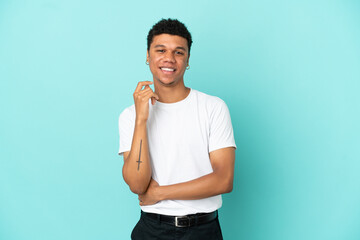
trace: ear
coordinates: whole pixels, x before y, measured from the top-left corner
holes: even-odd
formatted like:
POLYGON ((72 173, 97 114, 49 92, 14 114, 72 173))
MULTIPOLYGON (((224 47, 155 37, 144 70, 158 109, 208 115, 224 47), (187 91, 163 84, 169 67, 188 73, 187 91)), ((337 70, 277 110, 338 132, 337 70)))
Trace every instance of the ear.
POLYGON ((146 60, 148 63, 149 61, 149 51, 147 49, 146 60))
POLYGON ((189 66, 190 53, 188 56, 187 63, 189 66))

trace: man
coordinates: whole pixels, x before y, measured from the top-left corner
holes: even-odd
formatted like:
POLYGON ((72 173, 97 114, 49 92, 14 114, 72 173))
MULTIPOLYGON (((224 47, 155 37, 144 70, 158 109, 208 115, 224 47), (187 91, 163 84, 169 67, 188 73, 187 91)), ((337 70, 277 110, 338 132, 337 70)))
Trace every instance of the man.
POLYGON ((134 104, 123 111, 119 118, 120 145, 119 154, 124 156, 123 175, 124 179, 133 193, 137 194, 141 208, 141 216, 131 235, 132 239, 207 239, 222 239, 217 210, 222 206, 221 194, 231 192, 233 184, 235 153, 235 144, 230 116, 227 105, 220 99, 184 86, 184 73, 189 67, 190 50, 192 42, 191 36, 185 25, 177 20, 169 19, 163 19, 154 25, 149 32, 147 39, 147 63, 153 76, 153 82, 147 81, 139 82, 133 95, 134 104), (149 87, 154 84, 155 92, 149 87))

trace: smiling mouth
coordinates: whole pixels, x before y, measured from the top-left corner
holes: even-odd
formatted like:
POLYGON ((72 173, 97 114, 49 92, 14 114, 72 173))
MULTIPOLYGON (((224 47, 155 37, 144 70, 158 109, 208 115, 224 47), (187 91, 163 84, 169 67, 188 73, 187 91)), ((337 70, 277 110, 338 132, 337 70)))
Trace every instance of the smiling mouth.
POLYGON ((176 71, 176 69, 172 68, 161 67, 160 69, 165 73, 172 73, 176 71))

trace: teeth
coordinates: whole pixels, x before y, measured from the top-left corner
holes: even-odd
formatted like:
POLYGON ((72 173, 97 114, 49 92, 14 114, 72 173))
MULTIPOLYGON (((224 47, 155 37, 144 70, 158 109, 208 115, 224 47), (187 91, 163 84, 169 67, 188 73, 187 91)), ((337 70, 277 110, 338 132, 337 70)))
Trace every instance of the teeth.
POLYGON ((162 70, 167 71, 175 71, 175 69, 169 68, 161 68, 162 70))

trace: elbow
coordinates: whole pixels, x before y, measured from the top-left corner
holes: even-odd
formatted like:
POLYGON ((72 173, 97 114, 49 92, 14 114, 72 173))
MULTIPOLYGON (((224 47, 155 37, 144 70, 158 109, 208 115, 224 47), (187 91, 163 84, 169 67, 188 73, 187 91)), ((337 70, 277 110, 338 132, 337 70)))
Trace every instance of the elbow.
POLYGON ((140 194, 144 194, 146 192, 147 188, 148 187, 140 186, 142 185, 137 186, 133 184, 134 185, 129 185, 131 191, 134 193, 139 195, 140 194))
POLYGON ((224 187, 223 193, 228 193, 232 192, 233 188, 233 184, 232 183, 230 184, 226 184, 224 187))
POLYGON ((214 189, 216 194, 223 194, 232 192, 233 188, 233 175, 231 174, 223 173, 221 174, 216 174, 217 176, 216 182, 217 184, 215 189, 214 189))
POLYGON ((132 192, 136 194, 144 194, 147 190, 149 182, 149 180, 142 177, 138 178, 130 177, 123 168, 123 178, 126 183, 129 187, 131 191, 132 192))
POLYGON ((139 194, 143 194, 147 191, 148 185, 149 183, 143 179, 139 180, 141 179, 128 179, 124 178, 125 181, 129 187, 131 192, 132 192, 139 195, 139 194))
POLYGON ((125 181, 129 187, 131 191, 132 192, 139 195, 139 194, 143 194, 147 191, 148 185, 149 184, 146 184, 142 181, 133 181, 125 179, 125 181))
POLYGON ((222 193, 228 193, 232 192, 233 188, 233 179, 228 179, 228 180, 224 182, 222 186, 223 186, 222 193))
POLYGON ((225 189, 225 193, 228 193, 232 192, 233 188, 233 184, 230 185, 226 187, 228 188, 225 189))

